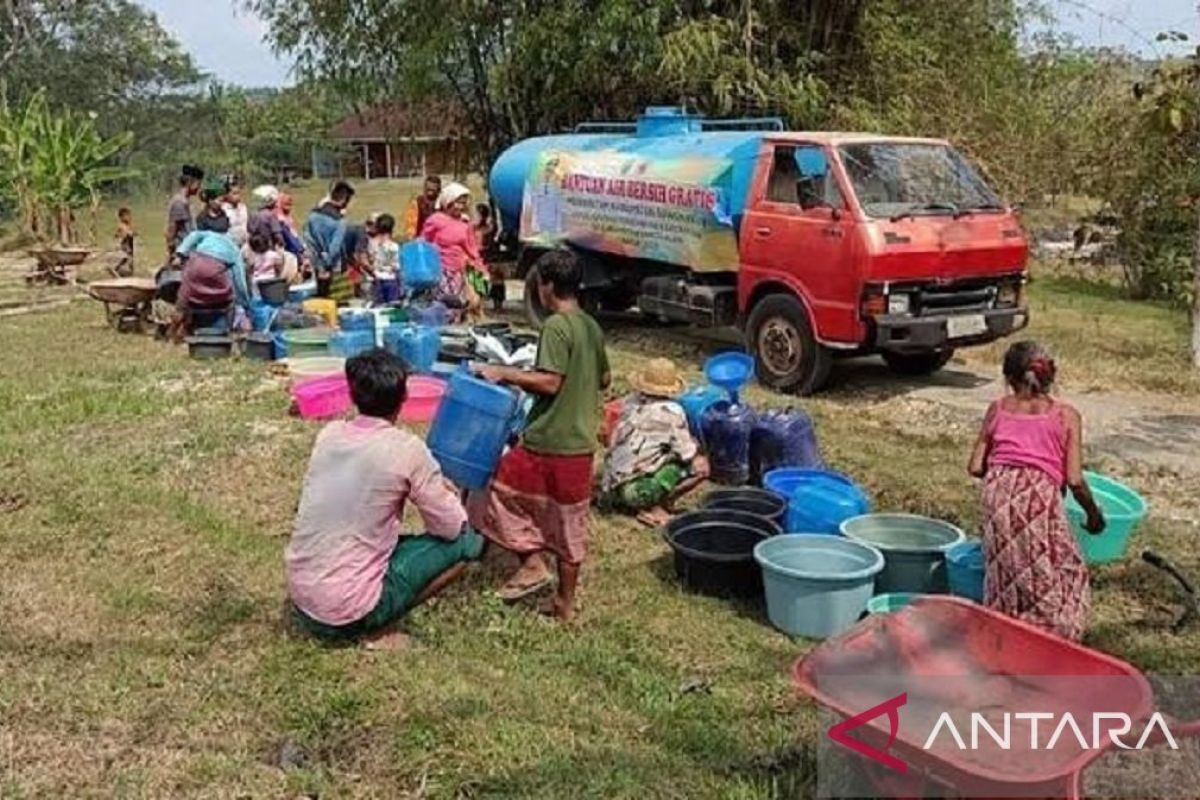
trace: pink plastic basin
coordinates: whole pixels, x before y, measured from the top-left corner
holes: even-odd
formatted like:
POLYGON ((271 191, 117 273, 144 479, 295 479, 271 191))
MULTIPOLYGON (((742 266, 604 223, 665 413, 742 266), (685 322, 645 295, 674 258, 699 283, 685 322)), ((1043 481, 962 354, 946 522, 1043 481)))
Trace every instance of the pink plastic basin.
POLYGON ((344 374, 336 374, 317 377, 298 382, 292 386, 291 392, 303 419, 323 419, 342 415, 351 407, 351 399, 347 380, 344 374))
POLYGON ((407 398, 401 409, 400 417, 403 421, 420 423, 432 421, 440 406, 446 390, 446 382, 440 379, 426 376, 413 375, 408 378, 407 385, 407 398))

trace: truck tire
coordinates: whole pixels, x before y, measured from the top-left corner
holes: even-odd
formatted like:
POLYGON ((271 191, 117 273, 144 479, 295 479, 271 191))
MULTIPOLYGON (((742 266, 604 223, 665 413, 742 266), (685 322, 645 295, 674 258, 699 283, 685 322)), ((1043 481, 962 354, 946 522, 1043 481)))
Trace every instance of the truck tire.
POLYGON ((536 262, 528 271, 525 278, 524 301, 527 316, 530 324, 539 330, 550 314, 542 304, 538 292, 539 274, 536 262))
POLYGON ((942 369, 951 359, 955 351, 952 347, 944 350, 935 350, 912 353, 902 353, 885 351, 882 355, 884 361, 893 372, 899 375, 909 377, 921 377, 930 375, 942 369))
POLYGON ((788 294, 772 294, 761 299, 751 310, 746 327, 748 348, 755 357, 758 378, 761 383, 778 391, 809 395, 821 389, 829 377, 832 365, 832 353, 816 340, 807 312, 797 298, 788 294))

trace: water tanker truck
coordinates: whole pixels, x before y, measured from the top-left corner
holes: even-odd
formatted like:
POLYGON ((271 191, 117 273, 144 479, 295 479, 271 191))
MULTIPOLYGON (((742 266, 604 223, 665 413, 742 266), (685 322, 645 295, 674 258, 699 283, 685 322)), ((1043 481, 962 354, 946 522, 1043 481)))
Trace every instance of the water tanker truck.
POLYGON ((760 382, 777 390, 808 394, 822 387, 837 356, 880 354, 894 371, 907 375, 930 374, 945 365, 957 348, 987 343, 1022 329, 1029 320, 1023 297, 1029 244, 1018 218, 948 141, 867 134, 786 132, 781 120, 709 120, 672 107, 650 108, 633 123, 587 123, 573 133, 526 139, 505 150, 492 167, 489 186, 503 226, 519 240, 518 275, 526 280, 525 303, 535 324, 543 317, 536 290, 538 259, 551 250, 569 248, 581 262, 584 305, 592 310, 627 311, 634 308, 655 321, 740 329, 756 363, 760 382))

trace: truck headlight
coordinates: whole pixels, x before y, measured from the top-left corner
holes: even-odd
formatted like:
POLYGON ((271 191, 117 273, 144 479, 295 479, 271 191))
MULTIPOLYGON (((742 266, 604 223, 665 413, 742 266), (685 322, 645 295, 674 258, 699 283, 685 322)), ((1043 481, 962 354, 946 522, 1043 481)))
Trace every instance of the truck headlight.
POLYGON ((1019 284, 1004 284, 999 287, 996 297, 996 307, 1015 307, 1020 304, 1021 294, 1021 288, 1019 284))
POLYGON ((888 311, 889 315, 905 315, 910 313, 911 302, 910 301, 910 295, 906 294, 891 294, 888 298, 888 311))

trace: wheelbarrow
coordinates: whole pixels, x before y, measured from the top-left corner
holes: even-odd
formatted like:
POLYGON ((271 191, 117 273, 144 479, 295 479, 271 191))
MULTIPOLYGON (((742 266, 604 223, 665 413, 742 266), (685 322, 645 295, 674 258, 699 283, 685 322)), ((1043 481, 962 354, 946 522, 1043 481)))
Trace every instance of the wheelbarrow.
POLYGON ((27 250, 27 254, 36 260, 38 269, 25 275, 26 282, 31 284, 45 282, 63 284, 73 284, 75 280, 75 268, 84 262, 94 251, 89 248, 60 245, 58 246, 44 246, 34 249, 27 250))
POLYGON ((793 677, 800 691, 816 701, 836 723, 827 729, 833 747, 842 746, 882 797, 1082 798, 1083 770, 1107 752, 1123 745, 1141 749, 1200 735, 1200 722, 1180 723, 1154 711, 1153 691, 1147 678, 1129 664, 968 601, 948 596, 927 596, 892 614, 871 616, 842 635, 826 640, 794 664, 793 677), (1008 727, 1032 713, 1045 715, 1039 748, 1028 727, 1008 727), (1050 744, 1051 729, 1057 730, 1067 715, 1085 734, 1065 733, 1050 744), (978 732, 976 716, 1007 737, 978 732))
POLYGON ((107 322, 119 331, 134 328, 138 330, 149 320, 151 305, 157 291, 157 284, 153 278, 131 277, 97 281, 88 284, 88 294, 103 304, 107 322))

